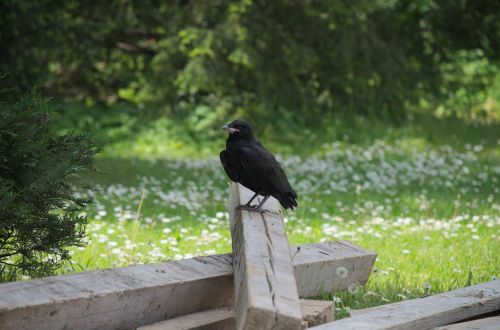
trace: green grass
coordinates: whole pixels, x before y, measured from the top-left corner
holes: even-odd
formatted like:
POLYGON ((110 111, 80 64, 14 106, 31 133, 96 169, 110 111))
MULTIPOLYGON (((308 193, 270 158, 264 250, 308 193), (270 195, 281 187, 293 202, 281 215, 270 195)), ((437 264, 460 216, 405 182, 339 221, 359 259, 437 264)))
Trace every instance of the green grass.
MULTIPOLYGON (((423 116, 398 127, 379 120, 370 121, 344 116, 331 124, 341 132, 329 129, 327 125, 316 127, 317 136, 289 134, 273 140, 272 133, 264 133, 261 141, 283 155, 282 162, 299 196, 299 209, 285 213, 290 242, 294 244, 342 239, 346 239, 378 253, 375 269, 366 287, 360 288, 354 282, 350 292, 327 293, 319 298, 337 300, 337 316, 342 317, 351 308, 358 309, 432 294, 488 280, 500 275, 500 177, 499 130, 496 124, 468 124, 455 119, 439 120, 423 116)), ((61 269, 61 273, 104 268, 229 252, 231 245, 227 214, 225 205, 229 183, 218 161, 217 152, 224 144, 224 134, 205 143, 197 154, 195 138, 184 136, 180 127, 170 130, 172 123, 162 118, 110 143, 98 163, 105 174, 89 174, 85 179, 98 185, 94 204, 89 209, 88 244, 85 248, 73 249, 73 261, 61 269), (173 142, 164 140, 171 135, 175 136, 173 142)))

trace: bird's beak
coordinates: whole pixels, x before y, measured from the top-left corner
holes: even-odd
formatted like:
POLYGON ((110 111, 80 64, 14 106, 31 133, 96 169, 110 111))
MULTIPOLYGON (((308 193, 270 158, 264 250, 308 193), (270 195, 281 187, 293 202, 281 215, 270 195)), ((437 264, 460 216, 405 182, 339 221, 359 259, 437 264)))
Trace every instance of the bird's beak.
POLYGON ((230 126, 226 125, 221 128, 227 132, 227 133, 231 135, 231 134, 235 134, 234 133, 239 131, 238 129, 229 127, 230 126))

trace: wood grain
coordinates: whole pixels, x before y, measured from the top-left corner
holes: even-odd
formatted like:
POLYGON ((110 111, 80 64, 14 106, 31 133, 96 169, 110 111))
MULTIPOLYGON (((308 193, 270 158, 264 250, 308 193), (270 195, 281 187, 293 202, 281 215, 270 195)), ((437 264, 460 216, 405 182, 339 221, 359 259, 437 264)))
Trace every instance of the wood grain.
POLYGON ((271 198, 263 205, 266 212, 262 213, 237 210, 237 206, 245 204, 253 196, 253 192, 234 182, 231 187, 229 209, 230 226, 232 238, 235 299, 236 329, 240 330, 267 329, 301 329, 301 314, 298 294, 284 222, 277 201, 271 198))
POLYGON ((500 330, 500 315, 491 317, 465 322, 453 324, 435 328, 432 330, 480 330, 478 329, 485 330, 500 330))
POLYGON ((432 296, 390 304, 371 309, 367 312, 362 312, 349 318, 329 323, 313 328, 319 330, 351 329, 355 330, 368 329, 372 330, 393 329, 418 330, 430 329, 460 321, 479 315, 495 311, 500 309, 500 280, 496 280, 432 296))
POLYGON ((365 285, 372 271, 377 254, 357 246, 347 241, 334 241, 336 242, 316 243, 300 246, 298 252, 296 248, 291 248, 291 252, 293 257, 295 279, 296 279, 300 297, 311 297, 323 293, 346 290, 352 284, 365 285))
POLYGON ((333 301, 312 300, 300 299, 300 305, 303 324, 303 328, 307 328, 327 323, 333 321, 335 316, 334 305, 333 301))
MULTIPOLYGON (((217 308, 210 310, 191 314, 145 326, 139 328, 139 330, 234 330, 236 326, 234 308, 217 308)), ((334 316, 334 305, 332 301, 304 300, 300 300, 300 306, 302 317, 303 330, 311 326, 317 325, 332 321, 334 316)))

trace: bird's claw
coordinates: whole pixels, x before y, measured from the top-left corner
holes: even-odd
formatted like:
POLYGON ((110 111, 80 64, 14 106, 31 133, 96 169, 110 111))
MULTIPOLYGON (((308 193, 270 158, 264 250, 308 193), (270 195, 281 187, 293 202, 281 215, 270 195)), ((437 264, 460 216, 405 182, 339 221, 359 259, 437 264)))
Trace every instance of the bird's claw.
POLYGON ((260 206, 256 205, 250 205, 244 204, 246 205, 240 205, 235 208, 237 210, 245 210, 251 212, 265 213, 267 211, 265 210, 261 210, 263 209, 258 207, 260 206))
POLYGON ((242 210, 253 211, 259 206, 255 205, 250 205, 246 204, 244 205, 240 205, 235 208, 237 210, 242 210))

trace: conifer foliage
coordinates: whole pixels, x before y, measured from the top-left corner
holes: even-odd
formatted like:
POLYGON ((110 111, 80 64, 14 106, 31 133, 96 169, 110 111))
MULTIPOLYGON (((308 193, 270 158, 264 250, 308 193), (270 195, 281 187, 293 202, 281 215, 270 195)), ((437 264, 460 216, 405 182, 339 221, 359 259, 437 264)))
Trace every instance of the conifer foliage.
POLYGON ((68 247, 82 245, 85 231, 86 217, 82 215, 82 211, 91 200, 77 190, 82 187, 77 175, 84 169, 95 170, 95 157, 101 146, 88 135, 69 133, 57 136, 52 127, 52 119, 55 114, 54 107, 45 99, 31 92, 15 103, 0 103, 0 279, 15 279, 18 275, 40 276, 50 274, 70 257, 68 247))

